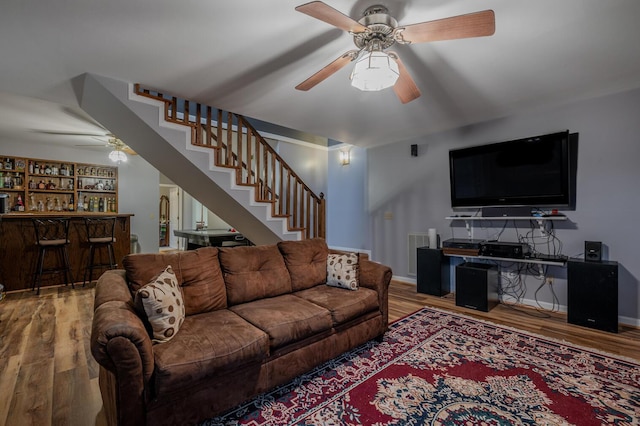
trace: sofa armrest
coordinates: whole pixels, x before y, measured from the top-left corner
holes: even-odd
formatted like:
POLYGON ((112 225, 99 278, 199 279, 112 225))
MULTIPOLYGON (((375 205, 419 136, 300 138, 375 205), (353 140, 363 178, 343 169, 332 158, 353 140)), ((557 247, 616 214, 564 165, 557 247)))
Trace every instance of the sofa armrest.
POLYGON ((383 316, 385 327, 388 325, 388 290, 392 275, 392 271, 390 267, 368 260, 360 258, 359 263, 360 272, 359 279, 359 285, 363 287, 375 290, 378 294, 380 309, 383 316))
POLYGON ((145 391, 154 369, 154 359, 151 339, 141 319, 135 311, 131 294, 128 289, 124 272, 120 270, 106 271, 97 282, 91 338, 91 352, 98 363, 114 375, 114 394, 118 396, 114 407, 104 407, 116 411, 119 424, 144 424, 145 412, 145 391))

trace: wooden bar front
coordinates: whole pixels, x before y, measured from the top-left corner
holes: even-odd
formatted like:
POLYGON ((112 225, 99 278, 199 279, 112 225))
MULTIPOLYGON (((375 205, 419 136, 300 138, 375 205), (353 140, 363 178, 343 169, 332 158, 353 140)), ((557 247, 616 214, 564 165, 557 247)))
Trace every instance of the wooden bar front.
MULTIPOLYGON (((5 287, 5 291, 11 291, 31 289, 38 254, 32 218, 66 217, 70 219, 69 234, 70 245, 67 246, 74 282, 82 284, 89 252, 84 219, 82 214, 40 214, 8 213, 0 216, 0 281, 5 287)), ((130 220, 131 214, 91 214, 90 217, 101 216, 116 216, 114 249, 117 263, 121 267, 123 257, 130 252, 130 220)), ((64 278, 62 274, 45 274, 42 280, 42 287, 64 284, 64 278)), ((58 255, 53 251, 47 252, 45 268, 56 263, 58 255)), ((95 263, 104 263, 108 258, 106 251, 98 250, 95 257, 95 263)), ((95 269, 94 276, 94 281, 102 272, 95 269)))

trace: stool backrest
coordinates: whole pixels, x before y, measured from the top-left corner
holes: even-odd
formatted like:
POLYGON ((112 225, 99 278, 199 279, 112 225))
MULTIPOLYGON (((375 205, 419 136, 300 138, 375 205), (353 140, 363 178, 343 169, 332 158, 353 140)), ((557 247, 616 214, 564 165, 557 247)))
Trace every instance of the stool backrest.
POLYGON ((115 217, 84 217, 88 241, 91 242, 113 242, 114 240, 115 225, 116 219, 115 217))
POLYGON ((63 244, 67 244, 69 241, 68 237, 69 227, 69 220, 66 218, 33 218, 32 221, 35 229, 36 243, 40 245, 63 244))

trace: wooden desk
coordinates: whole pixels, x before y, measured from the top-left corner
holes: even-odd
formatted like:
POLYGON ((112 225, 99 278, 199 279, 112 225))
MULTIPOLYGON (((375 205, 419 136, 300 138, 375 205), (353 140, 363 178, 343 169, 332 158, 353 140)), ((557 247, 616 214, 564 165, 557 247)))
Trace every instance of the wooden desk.
MULTIPOLYGON (((88 244, 86 240, 86 230, 82 214, 76 213, 44 214, 10 213, 0 215, 0 280, 7 291, 30 289, 32 284, 33 275, 38 254, 32 218, 66 217, 70 219, 69 234, 70 243, 68 249, 73 276, 77 284, 82 282, 88 255, 88 244)), ((94 214, 90 216, 113 216, 117 217, 115 229, 116 242, 114 246, 116 261, 121 266, 123 257, 130 252, 130 218, 132 214, 94 214)), ((64 280, 62 274, 50 274, 43 276, 42 287, 63 284, 64 280)), ((55 256, 47 256, 49 260, 53 260, 55 256)))

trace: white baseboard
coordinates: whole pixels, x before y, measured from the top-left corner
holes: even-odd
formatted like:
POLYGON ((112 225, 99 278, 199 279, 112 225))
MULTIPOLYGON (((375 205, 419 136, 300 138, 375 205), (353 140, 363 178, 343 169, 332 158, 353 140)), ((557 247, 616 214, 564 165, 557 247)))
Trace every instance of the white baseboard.
POLYGON ((403 282, 415 285, 417 285, 417 281, 415 278, 411 278, 399 276, 392 275, 392 280, 403 282))

